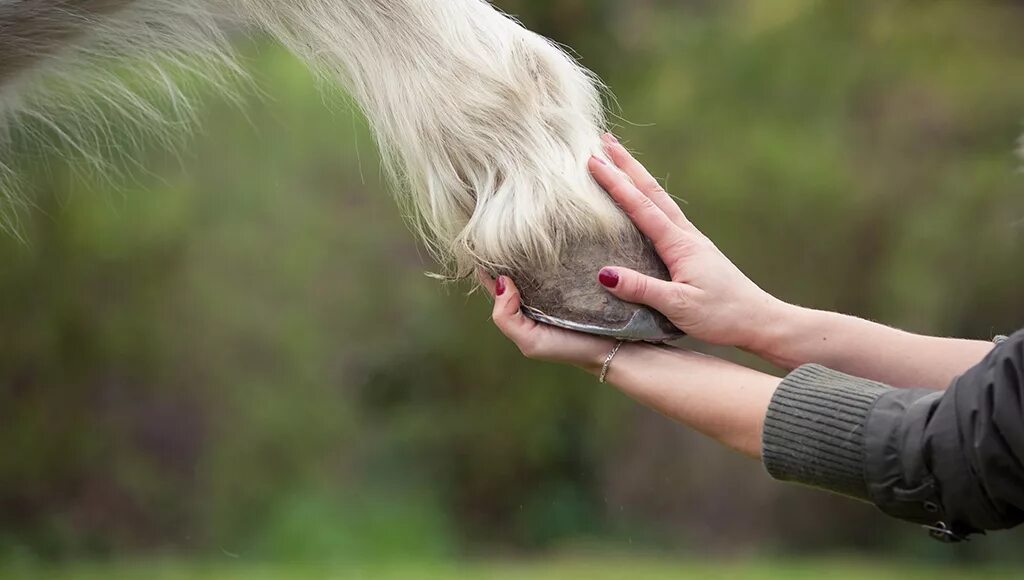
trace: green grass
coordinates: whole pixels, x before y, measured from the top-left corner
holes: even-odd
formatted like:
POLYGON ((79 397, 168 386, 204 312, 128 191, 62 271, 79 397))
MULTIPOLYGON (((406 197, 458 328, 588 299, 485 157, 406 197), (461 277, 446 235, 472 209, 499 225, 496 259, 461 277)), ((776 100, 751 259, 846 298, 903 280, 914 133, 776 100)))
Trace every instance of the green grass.
POLYGON ((238 580, 368 578, 376 580, 437 579, 545 580, 662 579, 684 580, 693 579, 708 580, 727 579, 776 580, 826 579, 831 580, 861 579, 880 580, 957 580, 1020 577, 1021 573, 1009 569, 945 566, 930 566, 861 560, 818 560, 787 562, 754 562, 731 563, 689 560, 612 559, 602 558, 577 558, 534 561, 491 561, 443 564, 385 564, 360 567, 264 564, 235 561, 228 563, 189 564, 172 562, 148 562, 129 564, 80 564, 26 568, 0 568, 0 579, 95 580, 139 579, 154 580, 238 580))

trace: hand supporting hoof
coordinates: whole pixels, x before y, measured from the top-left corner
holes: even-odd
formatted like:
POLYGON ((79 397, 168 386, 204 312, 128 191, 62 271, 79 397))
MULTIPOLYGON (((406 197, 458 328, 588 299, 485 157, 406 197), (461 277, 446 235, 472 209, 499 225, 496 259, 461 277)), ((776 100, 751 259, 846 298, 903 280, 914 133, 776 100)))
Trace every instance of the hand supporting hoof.
POLYGON ((536 272, 509 272, 505 274, 519 283, 522 296, 522 312, 534 320, 562 328, 622 340, 660 343, 683 337, 682 333, 662 314, 646 306, 623 301, 610 293, 598 280, 599 273, 606 264, 622 264, 644 274, 664 280, 669 280, 669 272, 650 243, 639 234, 616 240, 584 240, 574 245, 558 265, 536 272))

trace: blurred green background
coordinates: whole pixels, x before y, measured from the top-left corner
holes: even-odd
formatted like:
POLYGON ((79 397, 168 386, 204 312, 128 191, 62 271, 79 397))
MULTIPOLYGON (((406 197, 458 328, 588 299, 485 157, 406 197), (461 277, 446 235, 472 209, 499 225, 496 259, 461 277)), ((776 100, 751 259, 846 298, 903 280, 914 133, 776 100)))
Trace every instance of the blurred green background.
MULTIPOLYGON (((0 577, 78 578, 477 577, 506 578, 915 578, 1011 577, 1020 569, 1022 533, 1001 533, 959 547, 935 544, 914 526, 891 521, 867 505, 771 481, 757 463, 740 459, 575 371, 527 361, 489 324, 487 300, 423 276, 433 267, 408 231, 388 193, 365 121, 281 48, 256 38, 242 45, 254 83, 239 104, 210 93, 202 102, 198 133, 175 155, 151 143, 115 182, 81 170, 75 158, 26 150, 20 162, 32 207, 21 212, 20 235, 0 239, 0 577)), ((571 47, 617 94, 617 133, 686 205, 687 214, 756 282, 787 301, 852 313, 920 332, 986 338, 1024 325, 1024 177, 1015 150, 1024 114, 1024 3, 1007 1, 510 0, 495 2, 535 30, 571 47)))

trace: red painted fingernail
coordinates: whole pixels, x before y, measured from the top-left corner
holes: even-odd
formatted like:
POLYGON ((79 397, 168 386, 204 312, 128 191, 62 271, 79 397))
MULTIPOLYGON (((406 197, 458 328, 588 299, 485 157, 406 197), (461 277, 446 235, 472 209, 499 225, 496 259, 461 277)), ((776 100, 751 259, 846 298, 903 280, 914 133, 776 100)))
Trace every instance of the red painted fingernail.
POLYGON ((603 159, 597 156, 593 156, 592 159, 593 159, 599 163, 600 165, 607 166, 607 162, 603 159))
POLYGON ((497 296, 501 296, 505 293, 506 289, 506 284, 504 276, 499 276, 496 281, 495 292, 497 296))
POLYGON ((600 283, 607 288, 614 288, 618 285, 620 278, 617 272, 608 269, 604 269, 600 271, 598 278, 600 283))

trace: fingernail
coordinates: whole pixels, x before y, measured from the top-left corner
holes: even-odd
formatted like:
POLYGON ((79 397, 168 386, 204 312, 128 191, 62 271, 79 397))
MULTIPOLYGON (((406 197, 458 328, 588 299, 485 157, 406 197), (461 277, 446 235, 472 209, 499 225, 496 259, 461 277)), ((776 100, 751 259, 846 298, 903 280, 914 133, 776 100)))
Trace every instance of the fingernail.
POLYGON ((603 159, 602 158, 597 156, 593 156, 592 159, 596 160, 600 165, 607 166, 607 162, 603 159))
POLYGON ((495 292, 497 296, 501 296, 505 293, 506 289, 506 284, 504 276, 499 276, 496 281, 495 292))
POLYGON ((620 278, 616 271, 608 269, 602 269, 599 274, 598 278, 600 283, 607 288, 614 288, 618 285, 620 278))
POLYGON ((615 135, 609 132, 605 134, 605 138, 609 143, 614 144, 619 144, 619 142, 615 135))

